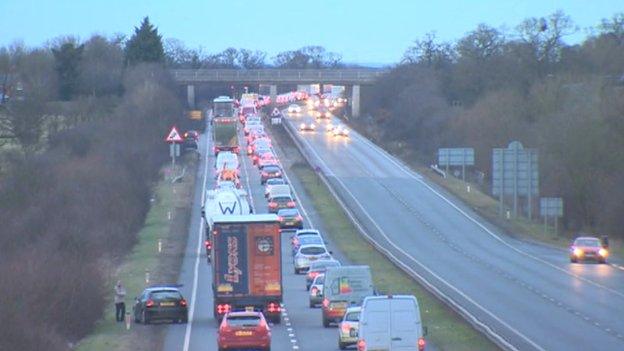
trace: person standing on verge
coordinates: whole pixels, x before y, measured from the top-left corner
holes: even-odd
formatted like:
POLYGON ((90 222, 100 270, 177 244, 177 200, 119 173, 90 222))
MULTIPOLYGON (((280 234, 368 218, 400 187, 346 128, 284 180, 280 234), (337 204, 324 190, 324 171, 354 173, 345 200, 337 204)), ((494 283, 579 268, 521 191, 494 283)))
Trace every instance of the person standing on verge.
POLYGON ((124 299, 126 294, 126 290, 122 284, 121 280, 119 280, 116 285, 114 289, 115 293, 114 300, 116 311, 116 321, 121 323, 124 319, 125 313, 125 304, 124 299))

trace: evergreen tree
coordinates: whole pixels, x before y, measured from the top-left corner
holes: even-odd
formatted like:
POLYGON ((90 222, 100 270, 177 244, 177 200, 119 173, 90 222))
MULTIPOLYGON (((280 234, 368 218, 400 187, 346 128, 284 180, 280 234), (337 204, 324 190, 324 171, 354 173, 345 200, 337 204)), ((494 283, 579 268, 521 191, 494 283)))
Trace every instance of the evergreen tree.
POLYGON ((158 30, 149 22, 149 18, 145 16, 139 28, 135 28, 135 32, 126 45, 125 52, 125 61, 127 65, 134 65, 143 62, 164 62, 165 57, 161 35, 158 34, 158 30))
POLYGON ((80 61, 81 61, 84 48, 84 45, 78 45, 73 41, 62 43, 59 48, 52 49, 55 61, 55 66, 59 79, 59 92, 61 100, 70 100, 76 91, 79 73, 78 68, 80 61))

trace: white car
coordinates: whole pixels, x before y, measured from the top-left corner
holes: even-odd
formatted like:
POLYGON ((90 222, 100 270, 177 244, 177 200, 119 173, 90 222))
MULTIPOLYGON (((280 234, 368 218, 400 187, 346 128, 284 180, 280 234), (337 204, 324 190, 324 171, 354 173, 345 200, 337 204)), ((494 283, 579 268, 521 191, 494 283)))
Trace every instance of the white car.
POLYGON ((291 104, 288 108, 288 113, 291 114, 298 114, 302 112, 302 110, 300 106, 295 104, 291 104))
POLYGON ((264 191, 265 198, 268 198, 271 191, 271 188, 275 185, 282 185, 287 184, 285 180, 282 178, 271 178, 266 181, 265 186, 265 193, 264 191))
POLYGON ((309 245, 303 245, 298 248, 297 252, 294 257, 293 261, 294 265, 294 270, 295 274, 300 274, 300 273, 308 270, 311 262, 318 260, 328 260, 332 258, 331 253, 324 245, 313 244, 309 245))

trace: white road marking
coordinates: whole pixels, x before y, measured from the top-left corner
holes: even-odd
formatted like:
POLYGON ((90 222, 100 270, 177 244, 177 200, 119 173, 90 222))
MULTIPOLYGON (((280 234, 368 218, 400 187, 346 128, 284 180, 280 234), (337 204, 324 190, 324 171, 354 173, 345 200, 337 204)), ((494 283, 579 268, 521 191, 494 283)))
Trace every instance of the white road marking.
MULTIPOLYGON (((364 208, 362 205, 339 178, 335 178, 361 209, 366 216, 390 245, 417 264, 441 282, 478 308, 491 317, 538 350, 545 351, 545 349, 540 346, 516 329, 512 327, 484 307, 479 304, 454 286, 432 271, 426 266, 392 242, 389 238, 377 223, 364 208)), ((325 178, 321 178, 349 216, 363 234, 381 250, 385 251, 387 255, 393 257, 395 261, 416 276, 432 289, 442 296, 460 310, 476 324, 489 331, 489 334, 510 349, 514 350, 518 350, 515 346, 511 344, 487 325, 483 323, 463 307, 441 291, 420 274, 404 263, 388 250, 386 249, 371 237, 359 223, 348 208, 337 195, 325 178)), ((321 163, 327 168, 326 164, 305 138, 301 138, 307 145, 310 150, 321 163)), ((286 129, 294 140, 297 140, 293 132, 287 127, 286 129)))
MULTIPOLYGON (((195 303, 197 294, 198 276, 198 272, 201 254, 202 240, 204 229, 204 222, 202 218, 200 222, 198 237, 197 252, 196 250, 197 255, 194 270, 192 293, 190 304, 190 309, 188 321, 186 327, 184 340, 183 351, 188 351, 190 343, 190 337, 192 329, 195 307, 195 303)), ((208 170, 209 138, 209 133, 205 132, 206 142, 206 148, 204 162, 205 162, 204 173, 201 196, 201 205, 204 206, 205 197, 204 196, 205 193, 208 175, 208 170)))
MULTIPOLYGON (((587 283, 606 290, 615 294, 621 297, 624 297, 624 293, 618 291, 603 285, 592 280, 570 272, 558 266, 518 248, 508 242, 498 235, 489 230, 487 227, 460 208, 451 201, 424 181, 422 176, 414 172, 402 163, 397 162, 395 159, 384 150, 367 139, 361 136, 357 133, 353 133, 358 136, 358 139, 369 145, 370 148, 381 155, 389 161, 398 167, 409 176, 416 180, 436 195, 447 203, 465 217, 474 223, 496 240, 516 252, 548 266, 563 273, 576 278, 587 283)), ((317 153, 317 158, 319 158, 317 153)))

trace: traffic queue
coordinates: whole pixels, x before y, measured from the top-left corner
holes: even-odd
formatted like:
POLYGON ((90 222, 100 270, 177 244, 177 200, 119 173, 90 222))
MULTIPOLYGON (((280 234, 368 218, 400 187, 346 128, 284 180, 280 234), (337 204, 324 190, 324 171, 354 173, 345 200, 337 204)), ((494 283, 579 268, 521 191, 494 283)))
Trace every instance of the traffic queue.
MULTIPOLYGON (((413 296, 376 296, 370 268, 364 265, 344 265, 336 259, 326 245, 326 241, 319 230, 305 227, 303 215, 299 212, 297 201, 273 146, 271 138, 265 128, 261 114, 256 109, 240 107, 238 119, 241 123, 248 157, 259 172, 260 183, 264 188, 267 212, 277 215, 280 236, 289 235, 290 239, 293 269, 294 274, 305 274, 304 284, 308 291, 310 309, 320 307, 320 323, 324 327, 338 326, 338 346, 341 350, 356 344, 358 350, 377 349, 375 343, 380 338, 370 339, 359 332, 361 318, 368 318, 371 332, 375 334, 380 327, 387 328, 388 342, 392 342, 389 334, 400 335, 404 347, 411 343, 412 350, 424 350, 425 344, 418 303, 413 296), (390 329, 390 319, 406 323, 402 331, 390 329), (364 311, 361 306, 367 303, 372 307, 364 311), (376 318, 380 313, 387 315, 385 319, 376 318), (385 304, 383 312, 376 309, 385 304), (364 316, 370 310, 370 316, 364 316), (379 325, 385 321, 388 325, 379 325)), ((280 323, 279 319, 271 316, 267 308, 247 306, 237 308, 227 303, 223 308, 218 336, 218 350, 246 347, 251 348, 270 349, 270 325, 280 323)), ((217 156, 217 177, 221 179, 225 169, 239 169, 241 162, 229 155, 221 157, 219 152, 217 156), (233 159, 226 163, 222 158, 233 159)), ((241 181, 237 178, 232 186, 240 188, 241 181)), ((229 172, 236 176, 240 176, 240 172, 229 172)), ((298 111, 294 107, 288 111, 298 111)), ((317 114, 318 118, 326 117, 317 114)))

